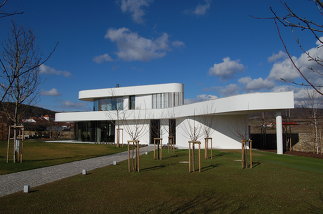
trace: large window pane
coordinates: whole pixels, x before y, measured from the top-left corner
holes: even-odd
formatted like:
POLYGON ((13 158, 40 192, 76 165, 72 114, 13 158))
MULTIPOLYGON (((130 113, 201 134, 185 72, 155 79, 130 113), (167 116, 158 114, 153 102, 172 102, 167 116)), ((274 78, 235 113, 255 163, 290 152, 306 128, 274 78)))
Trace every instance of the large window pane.
POLYGON ((129 96, 129 109, 135 109, 135 96, 129 96))

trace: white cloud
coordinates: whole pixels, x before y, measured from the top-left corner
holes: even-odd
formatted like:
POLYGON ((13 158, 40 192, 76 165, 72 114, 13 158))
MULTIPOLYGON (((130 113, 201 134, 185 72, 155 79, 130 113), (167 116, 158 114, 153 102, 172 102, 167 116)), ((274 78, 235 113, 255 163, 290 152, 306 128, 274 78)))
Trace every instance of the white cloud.
POLYGON ((201 15, 205 15, 206 13, 209 9, 211 5, 211 0, 205 0, 203 4, 201 4, 197 5, 195 9, 192 12, 192 14, 200 16, 201 15))
POLYGON ((244 88, 248 91, 252 91, 265 90, 273 88, 275 86, 274 82, 267 79, 260 78, 254 79, 253 79, 249 77, 244 77, 239 79, 239 82, 244 85, 244 88))
POLYGON ((184 47, 185 45, 185 43, 181 41, 173 41, 172 44, 172 46, 177 47, 184 47))
POLYGON ((134 22, 139 23, 143 23, 143 17, 145 14, 144 7, 148 7, 152 2, 152 0, 121 0, 120 3, 120 5, 122 12, 126 13, 130 13, 134 22))
POLYGON ((93 60, 94 62, 99 64, 105 62, 109 62, 113 61, 112 57, 108 54, 103 54, 98 56, 97 56, 93 58, 93 60))
POLYGON ((60 94, 56 88, 53 88, 49 90, 48 91, 44 90, 40 92, 41 95, 46 96, 59 96, 60 94))
MULTIPOLYGON (((145 38, 139 35, 135 32, 133 32, 126 28, 121 28, 117 29, 109 29, 104 37, 116 43, 118 49, 116 53, 119 58, 126 61, 148 61, 153 59, 160 58, 164 57, 169 50, 170 52, 168 34, 164 33, 159 37, 155 39, 151 39, 145 38)), ((177 45, 178 45, 180 41, 176 41, 177 45)))
MULTIPOLYGON (((291 59, 286 59, 281 62, 275 62, 273 66, 268 77, 270 79, 275 80, 279 80, 283 79, 289 81, 291 81, 299 77, 299 74, 298 74, 290 60, 291 59)), ((297 59, 296 56, 295 58, 294 56, 293 59, 296 63, 297 59)))
MULTIPOLYGON (((320 47, 320 42, 316 42, 317 46, 308 50, 299 57, 291 56, 296 65, 309 80, 315 85, 323 85, 323 80, 322 76, 317 74, 319 73, 323 74, 323 67, 321 64, 323 57, 323 49, 321 45, 320 47), (315 62, 315 60, 311 59, 308 55, 316 59, 320 60, 320 63, 315 62)), ((280 62, 276 62, 273 66, 269 75, 268 78, 276 80, 284 79, 288 81, 293 81, 301 77, 289 58, 288 58, 280 62)), ((323 37, 320 38, 323 39, 323 37)))
POLYGON ((213 65, 209 70, 209 74, 211 75, 218 76, 224 79, 230 78, 231 77, 236 73, 240 72, 244 70, 244 65, 239 63, 239 60, 232 60, 228 57, 224 58, 223 57, 223 62, 216 64, 213 65))
POLYGON ((185 99, 184 102, 185 104, 189 104, 193 103, 200 102, 204 101, 217 99, 218 97, 214 95, 204 94, 200 94, 202 95, 198 95, 194 98, 189 99, 185 99))
POLYGON ((39 66, 40 70, 40 74, 58 75, 63 75, 61 76, 67 77, 71 76, 71 73, 66 71, 57 70, 51 67, 47 66, 43 64, 39 66))
POLYGON ((224 96, 230 96, 234 95, 239 94, 240 89, 238 85, 236 84, 230 84, 224 87, 219 88, 219 92, 224 96))
POLYGON ((275 62, 280 60, 285 59, 287 58, 287 54, 285 52, 281 51, 277 52, 279 53, 274 53, 272 56, 268 57, 268 62, 275 62))

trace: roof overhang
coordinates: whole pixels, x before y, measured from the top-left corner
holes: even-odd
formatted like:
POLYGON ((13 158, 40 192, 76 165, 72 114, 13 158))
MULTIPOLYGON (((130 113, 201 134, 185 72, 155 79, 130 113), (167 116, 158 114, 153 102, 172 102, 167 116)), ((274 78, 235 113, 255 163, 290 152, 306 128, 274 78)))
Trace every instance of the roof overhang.
POLYGON ((207 115, 240 115, 263 111, 279 111, 285 109, 290 109, 294 108, 294 96, 293 92, 273 92, 269 93, 255 93, 239 95, 223 98, 179 106, 172 108, 160 109, 138 110, 130 110, 120 111, 118 115, 116 111, 100 111, 80 112, 56 113, 55 120, 58 121, 89 121, 112 120, 120 120, 124 119, 128 120, 141 119, 143 120, 148 119, 162 119, 177 118, 207 115))

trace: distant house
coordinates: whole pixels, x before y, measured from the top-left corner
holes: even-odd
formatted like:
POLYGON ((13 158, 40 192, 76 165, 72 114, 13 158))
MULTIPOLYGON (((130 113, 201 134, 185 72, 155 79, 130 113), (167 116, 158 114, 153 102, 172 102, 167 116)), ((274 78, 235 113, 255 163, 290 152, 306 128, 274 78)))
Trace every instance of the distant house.
MULTIPOLYGON (((208 127, 212 130, 213 145, 218 148, 227 149, 237 149, 241 148, 241 135, 247 138, 249 134, 248 131, 247 118, 249 113, 263 111, 276 111, 277 153, 282 154, 283 150, 282 135, 282 119, 280 110, 294 108, 294 97, 293 92, 265 93, 255 93, 239 95, 223 98, 184 105, 184 85, 179 83, 171 83, 169 84, 145 85, 139 86, 108 88, 104 89, 86 90, 79 92, 79 99, 85 101, 93 102, 93 111, 81 112, 56 113, 55 118, 56 122, 64 122, 71 121, 75 122, 75 139, 81 141, 106 142, 116 142, 118 134, 118 130, 123 129, 124 143, 132 138, 125 129, 134 129, 136 125, 140 124, 146 126, 147 130, 140 138, 140 143, 147 144, 153 144, 153 138, 163 138, 166 144, 169 136, 174 136, 178 147, 187 148, 190 137, 190 131, 196 131, 195 127, 201 128, 208 127), (210 120, 213 122, 205 122, 210 120)), ((204 141, 203 135, 199 135, 199 140, 204 141)))
POLYGON ((36 123, 36 120, 34 118, 31 118, 27 119, 23 119, 23 123, 36 123))
POLYGON ((42 118, 48 121, 50 120, 50 119, 49 115, 45 115, 43 116, 42 117, 42 118))

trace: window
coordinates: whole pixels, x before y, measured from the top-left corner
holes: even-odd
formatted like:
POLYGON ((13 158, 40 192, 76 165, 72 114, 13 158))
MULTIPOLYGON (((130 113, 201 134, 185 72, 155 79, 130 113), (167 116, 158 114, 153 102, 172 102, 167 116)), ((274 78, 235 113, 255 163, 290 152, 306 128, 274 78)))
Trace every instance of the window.
POLYGON ((95 100, 93 103, 93 111, 98 111, 99 109, 99 104, 98 100, 95 100))
POLYGON ((152 97, 152 107, 153 109, 168 108, 176 106, 183 105, 183 93, 181 92, 174 92, 172 93, 163 93, 153 94, 152 97))
POLYGON ((123 110, 123 99, 122 97, 119 97, 115 98, 105 98, 97 100, 94 103, 94 107, 93 109, 97 111, 104 111, 119 110, 123 110))
POLYGON ((135 96, 129 96, 129 109, 135 109, 135 96))

